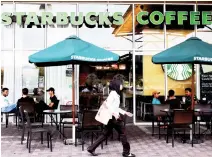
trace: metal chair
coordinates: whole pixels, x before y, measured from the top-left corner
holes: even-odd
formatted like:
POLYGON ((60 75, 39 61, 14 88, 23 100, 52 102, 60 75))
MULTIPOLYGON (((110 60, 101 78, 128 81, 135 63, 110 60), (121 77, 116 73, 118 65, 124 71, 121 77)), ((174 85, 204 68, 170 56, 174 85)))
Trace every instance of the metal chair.
POLYGON ((169 126, 168 124, 167 133, 167 144, 168 142, 168 133, 170 129, 172 136, 172 147, 174 147, 175 132, 183 131, 185 136, 185 131, 188 130, 190 130, 192 132, 191 135, 192 136, 191 140, 192 148, 193 146, 193 136, 194 120, 194 113, 193 111, 185 110, 174 110, 173 117, 173 121, 169 126))
MULTIPOLYGON (((95 110, 84 110, 82 116, 82 122, 81 126, 77 126, 76 129, 76 136, 75 138, 77 137, 79 133, 81 134, 82 146, 82 151, 84 151, 85 136, 91 133, 91 144, 93 144, 93 137, 95 136, 97 137, 99 133, 102 133, 103 129, 103 125, 99 122, 95 120, 95 115, 96 117, 97 111, 95 110)), ((75 146, 77 146, 77 140, 75 139, 75 146)), ((103 150, 103 143, 101 145, 103 150)))
MULTIPOLYGON (((196 106, 195 104, 195 109, 196 111, 194 112, 196 123, 197 121, 199 128, 198 126, 199 131, 198 129, 199 133, 199 137, 200 139, 201 130, 200 132, 201 122, 205 122, 206 124, 206 128, 208 129, 202 133, 209 131, 207 130, 211 129, 212 129, 211 126, 211 121, 212 113, 210 112, 201 112, 201 110, 204 110, 211 109, 211 104, 197 104, 196 106)), ((212 130, 210 130, 211 132, 212 135, 212 130)), ((194 128, 194 132, 196 131, 194 128)))
POLYGON ((162 123, 164 123, 163 127, 164 125, 165 127, 165 121, 166 123, 165 119, 167 116, 168 115, 164 112, 161 112, 161 110, 168 109, 170 109, 170 105, 168 104, 162 104, 158 105, 151 105, 153 106, 153 110, 152 123, 152 136, 154 136, 154 127, 155 129, 154 124, 156 122, 158 123, 159 131, 159 140, 160 138, 161 133, 160 135, 161 128, 160 130, 161 124, 162 123), (159 116, 161 119, 158 119, 159 116))
POLYGON ((43 133, 46 133, 47 135, 47 139, 48 149, 49 147, 49 143, 50 145, 50 149, 52 153, 52 136, 54 132, 52 130, 43 128, 33 128, 30 120, 29 114, 25 109, 24 112, 27 122, 27 127, 28 129, 27 134, 28 132, 27 139, 27 148, 29 149, 29 153, 31 152, 31 148, 32 134, 39 133, 41 134, 41 144, 43 144, 43 133))
MULTIPOLYGON (((27 128, 25 115, 24 117, 24 107, 22 106, 19 107, 19 112, 20 116, 21 124, 18 125, 21 126, 22 126, 22 131, 21 144, 23 144, 25 131, 27 128)), ((43 124, 40 122, 41 123, 33 121, 33 123, 31 123, 31 126, 34 128, 43 127, 43 124)), ((29 116, 30 120, 31 122, 31 120, 35 120, 34 116, 29 116)), ((29 110, 28 114, 30 112, 29 110)))

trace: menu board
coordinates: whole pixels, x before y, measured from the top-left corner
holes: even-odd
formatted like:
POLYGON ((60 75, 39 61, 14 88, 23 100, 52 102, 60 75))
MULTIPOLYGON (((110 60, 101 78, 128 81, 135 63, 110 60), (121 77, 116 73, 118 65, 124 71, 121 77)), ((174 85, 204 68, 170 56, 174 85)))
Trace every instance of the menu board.
POLYGON ((205 97, 206 96, 208 98, 212 98, 212 72, 208 72, 210 73, 205 73, 201 74, 200 79, 200 84, 201 98, 205 97))

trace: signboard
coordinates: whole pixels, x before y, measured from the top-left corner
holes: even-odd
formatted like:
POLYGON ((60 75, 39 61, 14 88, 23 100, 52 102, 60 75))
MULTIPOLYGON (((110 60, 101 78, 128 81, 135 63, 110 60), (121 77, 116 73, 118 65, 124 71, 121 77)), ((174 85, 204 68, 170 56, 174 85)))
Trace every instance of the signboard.
POLYGON ((212 89, 211 91, 212 87, 212 72, 208 73, 201 74, 200 79, 200 84, 201 98, 205 97, 206 96, 208 98, 212 98, 212 89))
POLYGON ((38 85, 39 88, 44 88, 44 76, 39 76, 38 85))
POLYGON ((72 77, 72 69, 67 69, 66 72, 66 77, 72 77))

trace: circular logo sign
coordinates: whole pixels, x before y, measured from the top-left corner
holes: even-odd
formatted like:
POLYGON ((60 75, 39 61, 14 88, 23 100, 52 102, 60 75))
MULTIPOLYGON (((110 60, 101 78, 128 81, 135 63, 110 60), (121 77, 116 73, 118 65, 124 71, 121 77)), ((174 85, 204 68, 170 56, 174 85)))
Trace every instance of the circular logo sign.
MULTIPOLYGON (((167 64, 167 76, 174 80, 176 80, 180 81, 189 79, 192 75, 192 65, 190 64, 167 64)), ((165 69, 165 65, 162 65, 163 70, 165 69)))

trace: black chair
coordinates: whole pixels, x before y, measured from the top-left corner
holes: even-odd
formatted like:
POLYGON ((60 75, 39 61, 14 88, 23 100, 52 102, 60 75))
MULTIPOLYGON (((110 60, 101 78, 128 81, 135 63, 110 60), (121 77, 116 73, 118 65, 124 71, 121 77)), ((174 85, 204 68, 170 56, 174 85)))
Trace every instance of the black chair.
MULTIPOLYGON (((211 112, 201 112, 201 110, 205 110, 207 111, 208 108, 210 111, 211 107, 211 104, 198 104, 196 105, 195 106, 195 121, 197 122, 199 127, 198 126, 199 132, 199 139, 200 137, 201 131, 200 133, 201 122, 205 122, 206 124, 206 128, 207 128, 203 133, 203 134, 207 132, 209 130, 212 132, 210 129, 211 129, 212 114, 211 112)), ((194 131, 195 133, 195 130, 194 131)))
POLYGON ((49 149, 49 143, 50 145, 50 149, 52 153, 52 136, 54 132, 52 130, 43 128, 33 128, 31 123, 29 114, 25 109, 24 111, 27 122, 27 127, 28 129, 27 134, 28 132, 27 139, 27 147, 29 150, 29 154, 31 150, 31 148, 32 134, 39 133, 41 134, 41 144, 43 144, 43 134, 46 133, 47 137, 47 141, 48 147, 49 149))
POLYGON ((35 122, 36 118, 35 105, 34 103, 28 102, 19 102, 17 107, 18 111, 18 129, 21 125, 22 127, 22 123, 24 119, 21 119, 25 116, 22 117, 20 110, 20 106, 22 110, 22 112, 23 114, 25 109, 27 112, 28 110, 28 112, 30 116, 30 120, 33 122, 35 122))
MULTIPOLYGON (((24 104, 22 107, 22 104, 19 108, 19 111, 21 123, 19 123, 19 127, 20 126, 22 127, 22 131, 21 144, 23 144, 24 138, 25 130, 28 129, 26 123, 27 120, 26 119, 24 115, 24 110, 27 110, 27 108, 24 109, 24 104)), ((34 116, 32 111, 29 110, 29 116, 31 124, 31 127, 35 128, 39 127, 43 127, 43 125, 40 121, 40 124, 39 122, 35 122, 35 116, 34 116)))
POLYGON ((14 112, 1 112, 2 115, 5 115, 6 125, 6 129, 8 127, 9 119, 9 117, 15 117, 16 125, 17 127, 18 125, 18 110, 14 112))
POLYGON ((185 136, 185 131, 187 130, 192 131, 191 135, 192 135, 191 143, 193 148, 193 136, 194 120, 194 111, 184 110, 174 110, 173 115, 173 121, 172 123, 168 125, 167 132, 167 137, 166 141, 168 144, 168 139, 169 133, 168 135, 169 131, 170 131, 172 135, 172 147, 174 147, 174 143, 175 135, 176 132, 180 132, 183 131, 184 133, 184 138, 185 136))
MULTIPOLYGON (((64 136, 65 128, 72 128, 73 123, 72 118, 73 117, 72 113, 67 113, 65 114, 61 114, 60 117, 60 130, 64 129, 63 130, 62 132, 63 134, 64 136)), ((75 106, 75 118, 78 120, 75 120, 75 124, 80 124, 79 118, 80 116, 78 111, 78 107, 80 106, 76 105, 75 106)), ((60 109, 61 111, 63 110, 67 110, 72 111, 72 105, 60 105, 60 109)))
MULTIPOLYGON (((95 120, 95 115, 96 117, 97 111, 95 110, 84 110, 82 116, 82 123, 81 125, 76 127, 76 133, 75 142, 75 146, 77 146, 77 141, 76 137, 77 138, 79 134, 81 134, 82 146, 82 151, 84 151, 85 136, 90 134, 91 132, 91 144, 93 144, 93 140, 94 136, 97 137, 99 133, 102 133, 103 131, 103 125, 99 122, 95 120)), ((103 150, 103 142, 101 145, 101 146, 103 150)))
POLYGON ((168 104, 159 104, 157 105, 151 105, 153 106, 153 110, 152 123, 152 136, 154 136, 154 127, 155 129, 154 123, 157 122, 159 130, 159 138, 160 140, 161 126, 163 126, 165 127, 166 125, 166 119, 168 116, 166 112, 161 112, 161 110, 170 109, 170 105, 168 104), (161 124, 161 123, 165 123, 162 125, 161 124))

